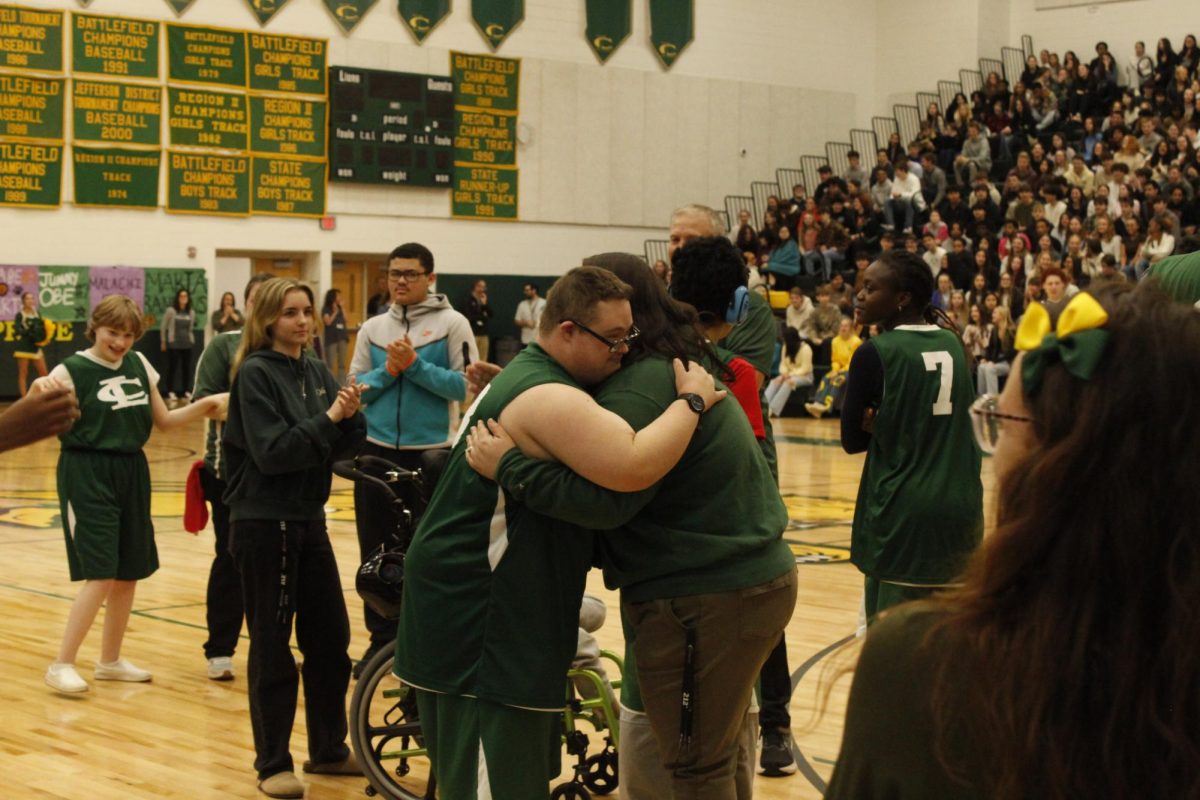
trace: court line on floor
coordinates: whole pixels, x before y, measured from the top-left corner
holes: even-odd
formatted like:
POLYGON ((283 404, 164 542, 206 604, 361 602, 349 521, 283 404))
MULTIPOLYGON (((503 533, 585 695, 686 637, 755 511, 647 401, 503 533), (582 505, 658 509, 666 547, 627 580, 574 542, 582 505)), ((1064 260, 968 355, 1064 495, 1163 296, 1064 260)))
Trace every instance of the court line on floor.
MULTIPOLYGON (((856 635, 851 634, 827 646, 807 659, 793 674, 791 679, 793 692, 806 674, 824 658, 854 640, 856 635)), ((807 779, 812 786, 824 795, 828 785, 818 773, 798 745, 794 748, 798 771, 807 779)), ((826 759, 813 758, 824 763, 826 759)))

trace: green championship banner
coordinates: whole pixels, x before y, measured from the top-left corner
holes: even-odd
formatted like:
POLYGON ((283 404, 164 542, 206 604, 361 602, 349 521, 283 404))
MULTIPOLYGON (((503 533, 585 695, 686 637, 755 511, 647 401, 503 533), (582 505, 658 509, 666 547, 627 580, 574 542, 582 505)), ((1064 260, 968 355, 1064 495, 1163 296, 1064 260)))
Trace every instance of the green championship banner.
POLYGON ((64 110, 64 78, 38 78, 31 76, 0 73, 0 136, 6 137, 61 140, 64 136, 63 114, 64 110))
POLYGON ((495 168, 456 164, 452 197, 452 216, 457 219, 498 220, 517 220, 517 208, 518 170, 514 168, 495 168))
POLYGON ((348 34, 355 28, 371 7, 375 4, 376 0, 324 0, 324 4, 344 32, 348 34))
POLYGON ((325 214, 325 162, 262 156, 254 156, 253 161, 252 213, 268 215, 319 217, 325 214))
POLYGON ((25 69, 55 72, 63 72, 63 11, 47 11, 6 5, 0 7, 0 68, 25 69))
POLYGON ((168 170, 167 211, 175 213, 194 213, 233 216, 247 216, 250 210, 250 157, 242 155, 221 155, 168 151, 167 158, 168 170))
POLYGON ((133 77, 157 79, 159 75, 159 26, 157 22, 128 18, 72 13, 72 69, 74 73, 88 73, 124 77, 133 77))
POLYGON ((516 127, 517 119, 515 115, 497 113, 493 111, 469 109, 455 109, 455 161, 483 165, 511 166, 516 164, 516 127))
POLYGON ((489 220, 517 220, 518 171, 516 167, 516 132, 520 67, 520 60, 451 52, 451 68, 456 116, 455 163, 451 196, 451 216, 455 218, 489 220))
POLYGON ((182 16, 195 0, 165 0, 176 14, 178 16, 182 16))
POLYGON ((166 23, 168 52, 168 80, 178 82, 212 84, 246 89, 246 35, 244 31, 166 23))
POLYGON ((586 0, 586 28, 585 33, 589 46, 602 64, 607 62, 609 58, 631 33, 632 0, 586 0))
POLYGON ((514 113, 518 111, 518 100, 520 60, 481 55, 451 52, 451 75, 454 86, 456 107, 464 107, 514 113))
POLYGON ((76 140, 139 144, 157 146, 161 143, 162 87, 133 84, 103 82, 74 79, 72 85, 73 135, 76 140))
POLYGON ((250 133, 250 150, 256 153, 283 154, 322 158, 326 155, 326 129, 327 102, 286 97, 250 96, 250 133))
POLYGON ((258 20, 260 25, 264 25, 279 11, 290 1, 288 0, 246 0, 247 4, 252 12, 258 20))
POLYGON ((450 0, 398 0, 398 8, 401 19, 420 45, 425 39, 440 22, 448 16, 450 9, 450 0))
POLYGON ((61 188, 63 147, 58 145, 10 142, 0 142, 0 205, 33 208, 58 208, 61 204, 61 188))
POLYGON ((524 0, 472 0, 472 19, 493 51, 498 49, 511 32, 524 19, 524 0))
POLYGON ((271 92, 294 93, 325 96, 327 92, 326 85, 327 71, 326 66, 327 44, 326 40, 253 33, 249 33, 249 85, 252 90, 271 92))
POLYGON ((39 271, 39 310, 43 318, 63 322, 85 322, 89 315, 89 271, 87 267, 58 266, 40 266, 39 271))
POLYGON ((74 195, 75 205, 155 209, 158 205, 158 193, 161 152, 82 147, 76 144, 73 148, 74 170, 74 195))
POLYGON ((248 108, 245 94, 168 87, 168 126, 171 145, 206 147, 244 151, 248 149, 248 108))
POLYGON ((669 69, 693 38, 693 27, 694 7, 693 0, 649 0, 650 20, 650 38, 656 54, 664 66, 669 69))

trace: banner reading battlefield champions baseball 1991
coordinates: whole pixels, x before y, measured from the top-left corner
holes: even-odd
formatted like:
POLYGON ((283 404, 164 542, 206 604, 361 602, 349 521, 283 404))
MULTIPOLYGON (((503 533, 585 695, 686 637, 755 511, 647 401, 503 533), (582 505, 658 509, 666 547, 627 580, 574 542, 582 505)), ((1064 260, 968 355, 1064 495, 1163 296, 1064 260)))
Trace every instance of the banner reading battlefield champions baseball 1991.
POLYGON ((693 38, 694 0, 649 0, 650 20, 650 38, 656 54, 663 65, 669 69, 693 38))
POLYGON ((589 46, 601 63, 605 63, 631 33, 632 0, 586 0, 586 35, 589 46))
POLYGON ((398 8, 401 19, 418 42, 422 43, 425 39, 450 12, 450 0, 398 0, 398 8))
POLYGON ((476 25, 493 51, 497 50, 508 36, 524 18, 524 0, 472 0, 472 17, 476 25))

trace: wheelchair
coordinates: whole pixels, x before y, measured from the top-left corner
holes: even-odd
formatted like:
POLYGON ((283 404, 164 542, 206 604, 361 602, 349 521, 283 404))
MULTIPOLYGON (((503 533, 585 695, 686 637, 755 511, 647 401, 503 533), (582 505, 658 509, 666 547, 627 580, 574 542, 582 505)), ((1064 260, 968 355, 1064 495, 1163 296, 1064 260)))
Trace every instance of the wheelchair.
MULTIPOLYGON (((395 800, 435 800, 438 791, 421 730, 414 690, 393 674, 394 649, 386 648, 375 654, 362 670, 350 701, 349 722, 351 745, 368 781, 365 794, 395 800)), ((362 482, 380 492, 386 492, 397 524, 385 545, 366 559, 356 575, 356 588, 363 600, 387 618, 398 618, 403 578, 403 559, 443 463, 429 462, 416 472, 402 469, 381 458, 362 456, 333 464, 334 473, 351 481, 362 482)), ((552 800, 587 800, 612 793, 618 785, 619 717, 605 690, 605 679, 593 670, 573 669, 569 671, 562 721, 562 740, 566 755, 574 761, 569 779, 550 790, 552 800), (596 739, 602 744, 596 752, 588 753, 596 739)), ((614 664, 618 676, 624 673, 621 657, 609 651, 601 651, 600 657, 614 664)), ((614 690, 620 687, 619 677, 609 683, 614 690)))

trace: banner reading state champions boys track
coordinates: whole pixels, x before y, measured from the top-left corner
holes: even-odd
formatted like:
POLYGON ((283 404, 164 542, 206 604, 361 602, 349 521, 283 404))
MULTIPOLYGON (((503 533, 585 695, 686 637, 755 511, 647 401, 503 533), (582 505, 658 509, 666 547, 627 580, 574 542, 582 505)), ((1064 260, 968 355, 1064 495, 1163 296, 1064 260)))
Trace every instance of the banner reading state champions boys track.
POLYGON ((455 142, 454 179, 451 196, 451 213, 453 218, 487 220, 517 220, 519 172, 516 163, 516 131, 519 107, 520 60, 451 52, 451 71, 455 95, 456 137, 455 142))

